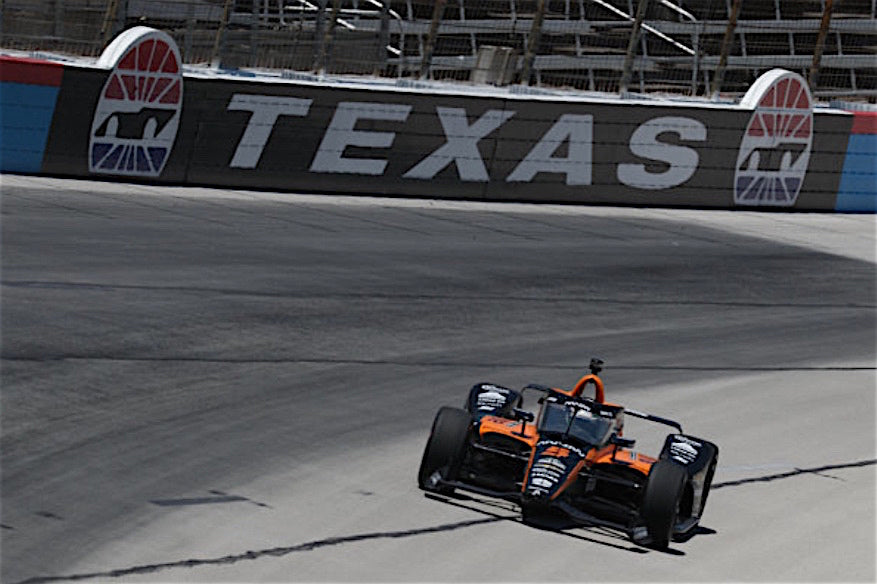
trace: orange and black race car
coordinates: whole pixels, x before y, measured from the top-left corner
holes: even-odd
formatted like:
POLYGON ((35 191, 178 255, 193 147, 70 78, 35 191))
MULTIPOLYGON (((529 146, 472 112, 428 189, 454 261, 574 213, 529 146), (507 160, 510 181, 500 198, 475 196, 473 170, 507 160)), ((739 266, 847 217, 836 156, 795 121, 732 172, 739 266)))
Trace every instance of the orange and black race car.
POLYGON ((703 513, 718 459, 718 447, 711 442, 684 434, 677 422, 604 401, 604 384, 598 375, 604 363, 592 358, 589 371, 570 391, 531 384, 518 391, 485 382, 472 387, 464 409, 442 407, 435 418, 418 473, 419 488, 448 496, 458 489, 509 500, 520 505, 524 522, 537 524, 558 516, 576 524, 608 527, 621 530, 637 543, 663 549, 674 539, 684 539, 695 530, 703 513), (633 451, 634 440, 623 437, 624 416, 631 416, 674 427, 678 432, 669 434, 657 459, 633 451), (521 409, 525 391, 540 393, 538 415, 521 409), (581 395, 590 384, 596 389, 592 399, 581 395))

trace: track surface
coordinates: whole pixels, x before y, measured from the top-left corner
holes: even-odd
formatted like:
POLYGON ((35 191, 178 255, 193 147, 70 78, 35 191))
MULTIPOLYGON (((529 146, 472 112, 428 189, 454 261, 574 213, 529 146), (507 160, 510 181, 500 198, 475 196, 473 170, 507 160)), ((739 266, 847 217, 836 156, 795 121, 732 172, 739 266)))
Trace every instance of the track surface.
MULTIPOLYGON (((874 217, 707 212, 374 200, 172 188, 2 176, 2 581, 7 582, 89 576, 102 581, 224 581, 875 580, 875 240, 874 217), (549 532, 522 525, 514 507, 479 499, 430 500, 415 488, 414 476, 433 415, 440 405, 461 403, 470 384, 484 379, 517 387, 531 381, 567 386, 577 379, 591 354, 605 357, 609 399, 681 420, 687 431, 720 444, 720 464, 701 534, 665 553, 645 550, 600 528, 549 532)), ((646 432, 642 450, 655 449, 662 436, 646 432)), ((645 433, 629 421, 629 436, 645 433)))

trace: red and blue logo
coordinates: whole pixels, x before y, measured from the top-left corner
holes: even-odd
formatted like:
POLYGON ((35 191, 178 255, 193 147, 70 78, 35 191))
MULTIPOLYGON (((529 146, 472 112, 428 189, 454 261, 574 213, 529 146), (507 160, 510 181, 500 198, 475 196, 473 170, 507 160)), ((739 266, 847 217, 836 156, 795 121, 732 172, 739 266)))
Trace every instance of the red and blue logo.
POLYGON ((172 38, 164 32, 146 27, 135 27, 124 32, 109 45, 100 58, 98 65, 112 70, 102 90, 92 121, 89 150, 89 169, 91 173, 146 177, 159 177, 174 145, 181 115, 183 94, 183 82, 179 50, 172 38))
POLYGON ((64 72, 64 65, 41 60, 0 55, 0 171, 36 173, 41 171, 45 152, 64 72))
POLYGON ((853 112, 854 118, 849 138, 836 201, 836 210, 844 212, 862 212, 877 213, 877 110, 872 106, 862 104, 862 110, 853 112))
POLYGON ((735 204, 749 206, 794 206, 807 172, 812 145, 813 131, 812 98, 806 81, 799 74, 775 68, 760 77, 741 100, 741 106, 754 110, 744 134, 738 155, 735 174, 735 204))

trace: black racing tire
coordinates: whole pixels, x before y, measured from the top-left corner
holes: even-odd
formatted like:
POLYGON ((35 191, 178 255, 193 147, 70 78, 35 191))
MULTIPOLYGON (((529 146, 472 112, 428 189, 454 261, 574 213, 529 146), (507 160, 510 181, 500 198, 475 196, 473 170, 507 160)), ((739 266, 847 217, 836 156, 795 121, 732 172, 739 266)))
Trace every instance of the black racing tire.
POLYGON ((701 501, 701 507, 698 514, 702 518, 705 510, 707 500, 710 492, 712 483, 718 462, 718 448, 711 444, 707 444, 704 446, 710 446, 711 461, 704 479, 704 486, 701 501))
POLYGON ((453 488, 446 485, 441 485, 437 488, 430 486, 429 479, 437 470, 444 480, 456 480, 465 454, 469 430, 472 422, 472 417, 470 413, 461 409, 449 407, 442 407, 436 415, 423 455, 418 475, 418 484, 421 489, 447 494, 453 493, 453 488))
POLYGON ((671 541, 673 528, 676 522, 680 504, 688 478, 688 474, 685 468, 668 460, 660 460, 653 465, 649 474, 642 505, 641 514, 651 540, 651 546, 657 549, 666 549, 671 541))

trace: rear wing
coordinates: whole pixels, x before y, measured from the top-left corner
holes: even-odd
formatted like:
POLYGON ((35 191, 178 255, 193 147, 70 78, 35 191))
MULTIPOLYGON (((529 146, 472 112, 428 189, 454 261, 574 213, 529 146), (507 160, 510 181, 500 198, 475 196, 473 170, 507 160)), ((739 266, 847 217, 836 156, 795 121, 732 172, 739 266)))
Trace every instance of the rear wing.
POLYGON ((680 434, 684 433, 680 424, 673 420, 629 409, 624 409, 625 414, 635 417, 666 425, 677 429, 680 434))

